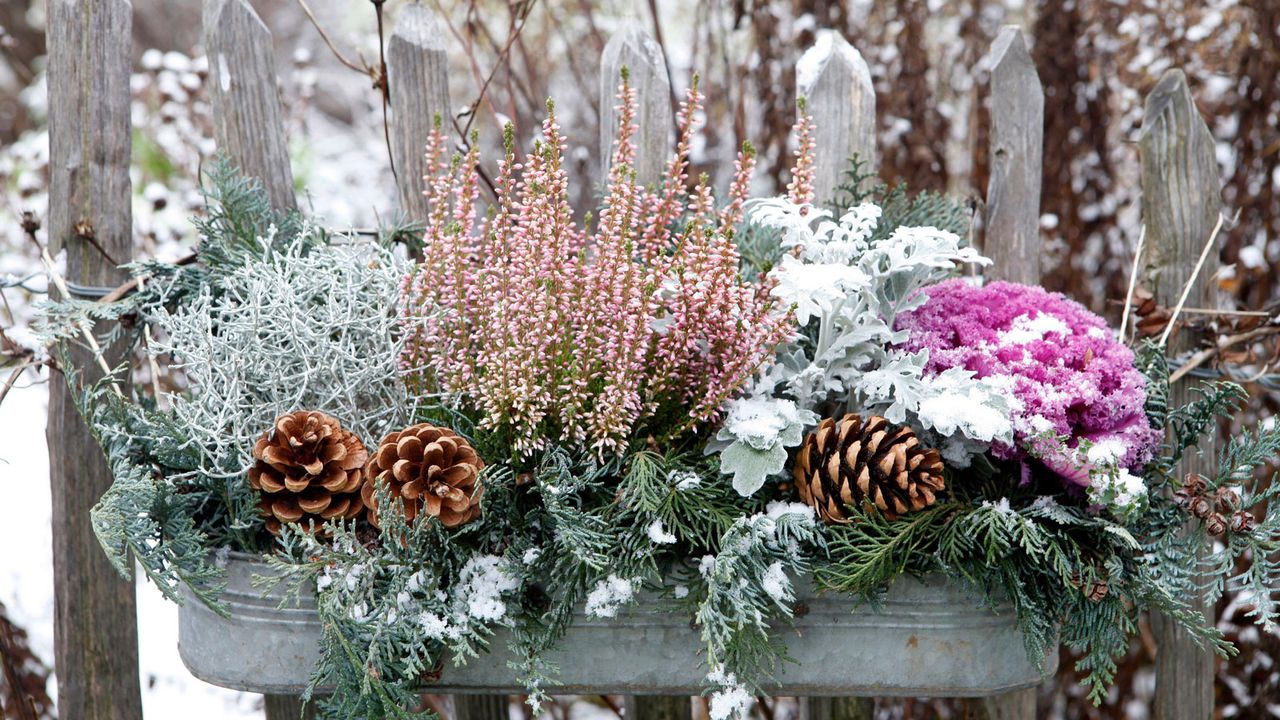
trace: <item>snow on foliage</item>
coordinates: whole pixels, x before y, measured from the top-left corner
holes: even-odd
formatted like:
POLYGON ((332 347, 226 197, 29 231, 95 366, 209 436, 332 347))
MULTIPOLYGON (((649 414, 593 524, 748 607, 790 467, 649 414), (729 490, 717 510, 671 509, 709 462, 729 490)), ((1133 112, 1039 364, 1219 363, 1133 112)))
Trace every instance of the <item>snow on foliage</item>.
POLYGON ((585 611, 587 615, 591 617, 610 618, 615 617, 621 607, 631 602, 634 598, 636 583, 632 580, 622 579, 615 574, 611 574, 606 578, 599 581, 588 595, 586 600, 585 611))
POLYGON ((1071 484, 1091 488, 1091 494, 1127 508, 1144 494, 1128 471, 1138 471, 1152 456, 1160 439, 1147 420, 1145 380, 1134 364, 1133 352, 1109 334, 1105 320, 1064 296, 1038 288, 1000 281, 978 288, 956 279, 928 289, 928 301, 900 317, 900 327, 908 333, 903 349, 928 356, 925 375, 936 379, 958 371, 997 386, 1009 402, 1014 436, 992 438, 994 455, 1003 459, 1037 459, 1071 484))
POLYGON ((486 621, 500 621, 506 617, 507 610, 503 595, 519 587, 519 579, 507 570, 503 559, 494 555, 475 556, 467 561, 460 575, 460 590, 458 594, 464 604, 467 615, 475 620, 486 621))
POLYGON ((894 423, 908 423, 940 447, 953 463, 966 466, 969 456, 985 450, 991 443, 1011 441, 1007 402, 997 388, 961 371, 938 378, 927 377, 928 354, 898 349, 907 336, 896 327, 896 318, 926 302, 925 288, 952 275, 961 263, 990 263, 953 233, 929 226, 885 228, 877 240, 883 210, 870 202, 854 205, 837 219, 829 211, 781 197, 749 203, 748 221, 777 233, 781 246, 793 249, 770 270, 774 294, 793 307, 798 339, 783 347, 775 364, 764 370, 745 396, 727 403, 725 424, 718 437, 722 472, 735 474, 734 487, 745 496, 755 492, 767 477, 783 471, 787 452, 819 418, 813 410, 832 402, 853 412, 878 412, 894 423))

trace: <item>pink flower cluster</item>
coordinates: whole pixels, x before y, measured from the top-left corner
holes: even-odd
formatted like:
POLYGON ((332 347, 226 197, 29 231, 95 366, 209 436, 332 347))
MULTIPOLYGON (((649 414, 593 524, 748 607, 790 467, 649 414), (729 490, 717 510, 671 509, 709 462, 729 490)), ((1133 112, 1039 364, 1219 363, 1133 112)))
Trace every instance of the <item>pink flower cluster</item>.
POLYGON ((701 99, 694 85, 681 108, 679 144, 659 189, 638 185, 634 169, 635 95, 625 78, 619 95, 620 126, 602 209, 593 228, 574 221, 562 159, 566 148, 550 104, 540 143, 518 164, 509 128, 506 153, 495 179, 497 203, 489 217, 477 218, 478 158, 474 150, 459 160, 445 159, 445 137, 437 129, 428 146, 427 196, 430 204, 423 258, 405 282, 403 314, 407 337, 404 368, 423 388, 460 395, 480 413, 484 427, 509 431, 516 451, 526 455, 555 440, 604 452, 622 450, 645 420, 647 433, 677 433, 711 419, 788 335, 788 319, 764 287, 742 282, 731 228, 740 220, 754 158, 749 149, 741 153, 727 206, 719 212, 705 181, 689 189, 687 171, 694 121, 701 99))
POLYGON ((1004 389, 1012 404, 1016 447, 995 448, 996 455, 1005 458, 1037 457, 1065 477, 1085 483, 1085 474, 1057 466, 1069 453, 1046 451, 1046 441, 1059 437, 1067 449, 1077 448, 1083 440, 1100 450, 1089 457, 1109 460, 1124 468, 1136 470, 1149 461, 1160 437, 1150 426, 1145 414, 1145 379, 1135 367, 1132 351, 1115 340, 1103 319, 1060 294, 1014 283, 997 282, 978 287, 958 278, 927 288, 928 301, 920 308, 899 317, 896 328, 910 333, 904 349, 913 352, 926 349, 930 352, 926 373, 935 374, 950 368, 964 368, 1004 389))

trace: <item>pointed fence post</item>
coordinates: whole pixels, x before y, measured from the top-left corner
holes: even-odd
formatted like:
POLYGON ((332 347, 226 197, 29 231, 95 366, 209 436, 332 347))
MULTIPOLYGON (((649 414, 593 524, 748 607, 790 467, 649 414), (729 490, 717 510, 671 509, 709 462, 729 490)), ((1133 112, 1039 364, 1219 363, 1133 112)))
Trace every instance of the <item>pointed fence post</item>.
MULTIPOLYGON (((983 252, 995 262, 983 273, 988 279, 1037 284, 1041 281, 1042 244, 1039 229, 1043 142, 1043 90, 1020 29, 1009 25, 1001 31, 991 49, 990 119, 991 125, 989 153, 991 172, 987 193, 983 252)), ((1030 688, 969 702, 971 713, 984 720, 1019 720, 1036 717, 1037 689, 1030 688)))
POLYGON ((262 183, 273 205, 279 208, 297 208, 277 81, 271 34, 247 0, 203 0, 203 28, 210 73, 208 85, 212 110, 215 139, 219 148, 245 175, 258 178, 262 183))
POLYGON ((451 133, 451 113, 448 89, 448 61, 444 40, 444 32, 433 12, 424 5, 410 4, 402 8, 396 19, 396 26, 388 45, 388 80, 392 112, 391 135, 393 156, 397 171, 401 208, 412 220, 426 220, 427 204, 423 194, 425 167, 424 148, 436 118, 440 118, 446 133, 451 133))
POLYGON ((990 174, 986 204, 984 252, 995 260, 994 271, 1006 279, 1032 284, 1038 283, 1041 277, 1039 224, 1044 122, 1044 92, 1021 31, 1015 26, 1005 26, 991 48, 990 143, 989 156, 990 174))
MULTIPOLYGON (((1168 70, 1147 98, 1139 142, 1143 220, 1148 251, 1144 277, 1159 304, 1175 306, 1222 212, 1220 174, 1215 158, 1215 142, 1202 116, 1198 113, 1182 70, 1168 70)), ((1171 620, 1155 615, 1152 620, 1157 642, 1154 712, 1156 720, 1200 720, 1213 715, 1214 657, 1171 620)), ((1188 306, 1219 307, 1212 279, 1218 268, 1218 252, 1211 250, 1188 295, 1188 306)), ((1216 437, 1210 436, 1179 467, 1179 473, 1211 474, 1215 468, 1216 437)), ((1187 351, 1197 343, 1194 334, 1185 330, 1170 338, 1169 352, 1187 351)), ((1170 407, 1178 406, 1194 398, 1188 380, 1171 387, 1170 407)), ((1212 624, 1212 608, 1202 598, 1197 605, 1212 624)))
MULTIPOLYGON (((448 86, 448 60, 444 38, 444 30, 433 12, 423 5, 411 4, 402 8, 396 20, 396 26, 387 47, 388 77, 392 114, 391 139, 393 158, 396 166, 401 208, 411 220, 425 220, 429 211, 424 194, 426 166, 424 151, 427 140, 439 116, 445 135, 452 135, 452 120, 448 86)), ((455 720, 490 720, 507 717, 510 699, 505 695, 459 695, 452 695, 455 720)))
MULTIPOLYGON (((115 287, 128 276, 115 265, 132 260, 130 85, 133 11, 129 0, 49 0, 47 21, 50 178, 48 238, 52 254, 66 250, 65 279, 83 287, 115 287), (111 259, 94 247, 95 242, 111 259)), ((55 648, 59 717, 83 720, 123 720, 141 717, 134 583, 119 577, 98 545, 90 521, 90 510, 113 480, 100 448, 81 419, 67 384, 57 377, 49 385, 48 440, 52 505, 54 582, 55 648)), ((84 372, 81 384, 93 383, 101 376, 87 352, 73 346, 69 351, 74 364, 84 372)), ((123 359, 120 348, 107 347, 104 353, 112 367, 123 359)))
POLYGON ((804 53, 796 67, 796 90, 798 98, 804 98, 815 125, 816 144, 814 185, 815 199, 819 205, 832 201, 836 187, 844 181, 850 158, 856 155, 868 170, 877 168, 876 138, 875 93, 868 67, 861 54, 834 30, 820 30, 817 35, 815 44, 804 53))
MULTIPOLYGON (((215 138, 219 150, 246 176, 257 178, 262 184, 273 206, 280 209, 295 209, 297 205, 278 88, 271 33, 247 0, 203 0, 203 29, 210 70, 209 89, 215 138)), ((290 695, 266 695, 263 701, 267 720, 306 720, 315 716, 314 703, 304 708, 300 698, 290 695)))
MULTIPOLYGON (((832 200, 836 188, 843 180, 854 155, 862 161, 864 173, 877 168, 875 96, 869 70, 860 53, 835 30, 820 30, 813 45, 803 54, 796 67, 797 98, 804 98, 807 111, 813 119, 816 145, 814 176, 815 202, 821 205, 832 200)), ((810 720, 868 720, 874 716, 874 699, 855 697, 812 697, 800 699, 800 717, 810 720)))
POLYGON ((606 43, 601 62, 600 94, 601 130, 600 184, 606 182, 610 166, 613 146, 618 130, 618 94, 623 66, 628 69, 630 86, 635 90, 638 98, 635 137, 637 182, 648 187, 660 182, 672 150, 671 135, 674 115, 671 100, 671 90, 660 46, 633 21, 629 21, 606 43))

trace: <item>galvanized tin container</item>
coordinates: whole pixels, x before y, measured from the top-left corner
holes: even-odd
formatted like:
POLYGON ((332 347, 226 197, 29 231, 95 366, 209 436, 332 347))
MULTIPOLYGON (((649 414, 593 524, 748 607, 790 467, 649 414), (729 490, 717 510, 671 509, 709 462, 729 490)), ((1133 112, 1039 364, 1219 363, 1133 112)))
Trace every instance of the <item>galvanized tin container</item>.
MULTIPOLYGON (((981 598, 940 577, 923 580, 899 578, 877 613, 838 595, 811 595, 801 598, 809 610, 781 632, 796 663, 783 668, 777 693, 790 695, 933 696, 984 696, 1037 685, 1043 677, 1029 662, 1010 607, 995 613, 984 607, 981 598)), ((190 596, 180 610, 179 649, 183 661, 196 677, 224 688, 267 693, 297 693, 307 684, 321 633, 312 595, 304 593, 298 606, 279 608, 281 593, 264 596, 251 583, 253 576, 269 574, 268 566, 247 556, 233 554, 228 564, 228 587, 223 597, 232 617, 222 618, 190 596)), ((640 604, 616 620, 579 616, 549 659, 561 668, 559 694, 698 694, 705 675, 698 633, 688 619, 656 604, 640 604)), ((520 692, 509 669, 505 633, 494 636, 490 652, 460 668, 448 664, 435 689, 454 692, 520 692)), ((1044 673, 1056 670, 1056 652, 1046 659, 1044 673)))

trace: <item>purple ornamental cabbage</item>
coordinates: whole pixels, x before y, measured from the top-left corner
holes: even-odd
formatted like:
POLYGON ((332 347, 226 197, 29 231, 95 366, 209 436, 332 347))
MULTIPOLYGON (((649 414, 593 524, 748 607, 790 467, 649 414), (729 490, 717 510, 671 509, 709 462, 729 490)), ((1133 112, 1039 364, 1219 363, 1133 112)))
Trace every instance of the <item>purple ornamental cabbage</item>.
POLYGON ((928 349, 927 376, 955 367, 964 368, 1002 388, 1010 401, 1015 437, 1013 446, 994 446, 993 454, 1002 459, 1022 460, 1033 456, 1074 484, 1088 485, 1090 464, 1104 461, 1135 472, 1151 459, 1161 435, 1150 427, 1145 411, 1145 378, 1135 367, 1133 351, 1115 340, 1104 319, 1063 295, 1016 283, 994 282, 978 288, 962 279, 952 279, 926 289, 928 300, 922 307, 898 317, 897 328, 910 334, 903 348, 911 352, 928 349), (1087 439, 1091 448, 1087 456, 1076 449, 1087 439))

